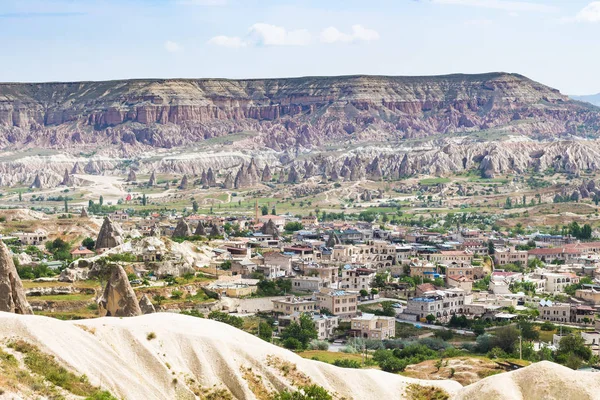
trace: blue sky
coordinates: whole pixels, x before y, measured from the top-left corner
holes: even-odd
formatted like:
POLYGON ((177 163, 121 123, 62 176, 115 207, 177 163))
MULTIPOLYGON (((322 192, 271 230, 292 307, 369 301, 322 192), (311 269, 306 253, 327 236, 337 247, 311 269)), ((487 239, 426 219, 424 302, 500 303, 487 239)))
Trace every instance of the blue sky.
POLYGON ((64 81, 159 77, 211 77, 244 78, 360 74, 421 75, 499 71, 517 72, 571 94, 600 93, 600 1, 559 0, 343 0, 54 0, 0 0, 0 81, 64 81))

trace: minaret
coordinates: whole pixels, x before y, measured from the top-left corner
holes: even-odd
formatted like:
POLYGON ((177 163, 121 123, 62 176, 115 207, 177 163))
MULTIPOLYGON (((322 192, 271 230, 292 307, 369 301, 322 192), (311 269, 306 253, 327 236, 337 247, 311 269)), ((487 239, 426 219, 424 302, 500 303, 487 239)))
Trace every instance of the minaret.
POLYGON ((259 222, 259 214, 258 201, 256 198, 255 203, 255 223, 258 224, 259 222))

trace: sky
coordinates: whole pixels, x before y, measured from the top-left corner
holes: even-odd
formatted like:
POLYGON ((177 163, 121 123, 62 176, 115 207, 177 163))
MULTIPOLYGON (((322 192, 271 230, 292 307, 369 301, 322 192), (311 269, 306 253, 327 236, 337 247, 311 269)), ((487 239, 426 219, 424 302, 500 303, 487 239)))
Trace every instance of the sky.
POLYGON ((0 81, 9 82, 103 80, 134 78, 257 78, 362 74, 385 75, 428 75, 501 71, 519 73, 569 94, 600 93, 600 1, 578 0, 233 0, 0 0, 0 81))

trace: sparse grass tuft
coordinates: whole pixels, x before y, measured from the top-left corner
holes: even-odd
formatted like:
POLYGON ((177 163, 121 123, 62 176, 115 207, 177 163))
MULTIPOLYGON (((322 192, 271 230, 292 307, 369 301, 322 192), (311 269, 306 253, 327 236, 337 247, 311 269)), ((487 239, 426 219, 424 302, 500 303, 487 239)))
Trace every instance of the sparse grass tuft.
POLYGON ((451 397, 443 390, 439 388, 432 386, 425 386, 417 384, 410 384, 407 388, 407 399, 412 400, 447 400, 451 397))
POLYGON ((147 334, 147 340, 150 341, 156 338, 156 334, 153 332, 151 332, 147 334))
POLYGON ((31 372, 41 377, 46 381, 54 385, 62 388, 77 396, 87 397, 85 399, 102 400, 116 400, 110 393, 103 391, 89 383, 87 376, 83 375, 79 376, 69 371, 58 363, 53 356, 48 355, 42 352, 35 346, 22 340, 18 340, 9 344, 9 347, 20 353, 24 354, 24 364, 31 372))

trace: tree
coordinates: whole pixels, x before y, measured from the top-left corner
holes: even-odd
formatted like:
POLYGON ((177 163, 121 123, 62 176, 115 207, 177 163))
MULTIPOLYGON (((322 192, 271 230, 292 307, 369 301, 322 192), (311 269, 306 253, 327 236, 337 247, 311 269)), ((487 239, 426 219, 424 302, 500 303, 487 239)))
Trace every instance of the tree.
POLYGON ((198 202, 195 199, 192 203, 192 208, 194 213, 197 213, 199 208, 198 202))
POLYGON ((284 227, 285 231, 289 232, 293 232, 298 231, 303 229, 303 225, 299 222, 295 221, 297 222, 288 222, 284 227))
POLYGON ((102 206, 104 201, 102 194, 101 196, 100 194, 99 201, 100 206, 102 206))
POLYGON ((266 322, 262 321, 260 321, 258 325, 258 337, 268 342, 271 342, 273 334, 273 329, 271 325, 266 322))
POLYGON ((95 242, 92 238, 88 237, 82 241, 82 245, 89 250, 91 250, 93 251, 95 247, 95 242))
POLYGON ((583 240, 591 239, 592 237, 592 229, 590 225, 588 224, 586 224, 582 227, 579 239, 585 239, 583 240))
POLYGON ((22 193, 20 190, 18 193, 18 199, 20 203, 22 200, 22 193))
POLYGON ((508 209, 512 208, 512 201, 509 196, 508 198, 507 196, 505 203, 505 208, 508 209))
POLYGON ((539 331, 535 329, 532 323, 528 321, 524 320, 521 320, 517 325, 521 332, 521 335, 523 339, 530 341, 537 341, 539 338, 539 331))
POLYGON ((382 288, 386 286, 387 280, 387 274, 385 273, 377 273, 373 281, 372 286, 378 288, 382 288))
POLYGON ((427 322, 431 324, 432 323, 435 321, 436 317, 434 315, 430 314, 429 313, 426 317, 427 322))
POLYGON ((488 243, 488 254, 490 255, 494 255, 495 253, 495 246, 492 240, 489 240, 488 243))
POLYGON ((275 206, 274 205, 271 211, 271 215, 277 215, 275 206))
POLYGON ((263 216, 268 215, 268 207, 265 205, 264 204, 261 208, 261 213, 263 216))
POLYGON ((281 332, 281 336, 285 346, 286 342, 290 345, 296 345, 300 344, 300 347, 296 347, 293 349, 302 349, 306 348, 311 340, 318 338, 318 334, 311 316, 307 314, 302 314, 300 317, 298 322, 293 322, 281 332), (297 341, 297 343, 291 340, 287 341, 289 339, 293 339, 297 341))
POLYGON ((163 296, 158 294, 153 296, 153 301, 159 306, 161 305, 164 300, 166 300, 167 299, 163 296))
POLYGON ((367 297, 368 295, 368 291, 364 289, 361 289, 360 292, 361 297, 367 297))
POLYGON ((574 369, 579 368, 583 362, 588 362, 592 356, 592 352, 590 348, 586 346, 585 341, 579 334, 571 334, 561 338, 559 348, 556 353, 556 360, 560 363, 574 369))
POLYGON ((505 326, 499 328, 494 331, 494 336, 492 341, 493 347, 497 347, 501 349, 507 353, 514 353, 516 344, 519 339, 519 332, 517 328, 513 326, 505 326))
POLYGON ((68 213, 68 199, 66 196, 64 199, 64 212, 67 213, 68 213))
POLYGON ((142 205, 145 206, 146 206, 147 202, 147 198, 145 194, 143 194, 142 197, 142 205))

